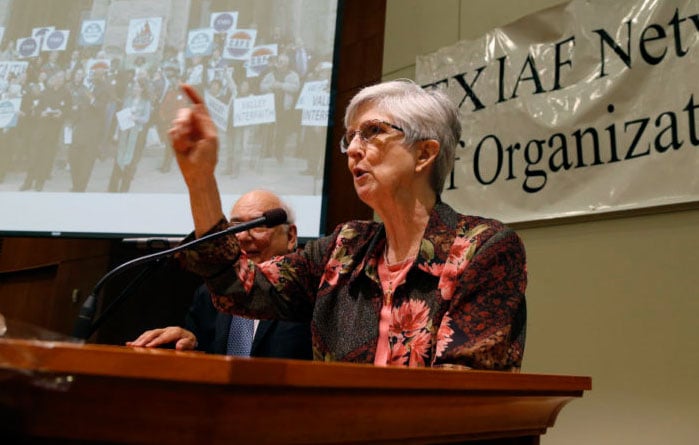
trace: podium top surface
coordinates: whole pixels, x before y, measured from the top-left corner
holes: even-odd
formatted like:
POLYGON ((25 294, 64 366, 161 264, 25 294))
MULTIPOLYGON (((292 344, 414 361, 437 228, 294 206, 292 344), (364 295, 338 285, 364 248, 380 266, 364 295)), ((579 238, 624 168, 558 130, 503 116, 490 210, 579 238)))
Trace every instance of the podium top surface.
POLYGON ((62 373, 124 378, 161 380, 208 384, 258 386, 286 386, 324 388, 366 388, 396 389, 405 388, 431 390, 491 390, 553 394, 581 395, 583 391, 591 389, 590 377, 446 369, 387 367, 378 367, 371 365, 313 362, 293 360, 233 357, 185 351, 31 340, 0 339, 0 369, 42 373, 62 373))

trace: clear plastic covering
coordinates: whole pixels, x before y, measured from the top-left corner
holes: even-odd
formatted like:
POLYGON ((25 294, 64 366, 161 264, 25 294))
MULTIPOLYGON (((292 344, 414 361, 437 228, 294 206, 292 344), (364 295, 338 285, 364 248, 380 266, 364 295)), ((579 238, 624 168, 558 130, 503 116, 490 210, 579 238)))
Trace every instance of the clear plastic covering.
POLYGON ((445 89, 461 109, 463 131, 454 172, 442 197, 461 211, 496 217, 507 222, 528 221, 699 201, 699 132, 695 76, 699 69, 699 31, 696 26, 699 2, 687 0, 664 1, 638 0, 576 0, 534 14, 506 26, 494 29, 475 41, 462 41, 417 59, 416 80, 422 85, 445 89))

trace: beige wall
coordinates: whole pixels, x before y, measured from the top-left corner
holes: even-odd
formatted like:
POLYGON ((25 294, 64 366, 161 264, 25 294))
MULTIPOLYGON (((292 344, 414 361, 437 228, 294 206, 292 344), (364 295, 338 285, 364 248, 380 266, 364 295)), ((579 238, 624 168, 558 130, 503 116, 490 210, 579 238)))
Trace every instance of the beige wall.
MULTIPOLYGON (((527 247, 529 276, 528 298, 529 320, 524 372, 587 375, 593 377, 593 390, 563 409, 553 428, 542 439, 542 445, 578 444, 617 445, 695 444, 699 439, 699 322, 699 210, 686 211, 565 224, 518 230, 527 247)), ((509 22, 535 11, 563 2, 559 0, 388 0, 383 72, 385 79, 403 77, 414 78, 416 55, 427 53, 462 39, 476 38, 489 29, 509 22)))

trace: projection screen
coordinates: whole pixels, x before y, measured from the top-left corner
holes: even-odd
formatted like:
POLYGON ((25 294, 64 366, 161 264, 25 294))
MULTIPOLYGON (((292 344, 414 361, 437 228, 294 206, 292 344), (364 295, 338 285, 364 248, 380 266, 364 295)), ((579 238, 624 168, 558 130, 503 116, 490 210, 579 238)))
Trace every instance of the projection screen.
POLYGON ((336 0, 0 0, 0 223, 0 233, 47 236, 112 237, 181 236, 193 230, 186 190, 165 135, 176 109, 188 103, 178 87, 182 83, 194 84, 205 100, 220 133, 219 163, 216 172, 225 212, 240 195, 253 188, 264 188, 278 193, 294 208, 301 238, 313 238, 321 234, 324 174, 338 8, 336 0))

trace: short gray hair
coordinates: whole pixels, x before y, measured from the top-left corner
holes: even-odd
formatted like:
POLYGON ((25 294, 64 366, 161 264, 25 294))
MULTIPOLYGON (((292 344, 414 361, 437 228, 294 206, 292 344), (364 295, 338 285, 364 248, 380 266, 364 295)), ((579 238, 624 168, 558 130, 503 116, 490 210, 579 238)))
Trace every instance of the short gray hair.
POLYGON ((369 104, 388 114, 394 119, 393 123, 404 130, 406 143, 412 144, 420 140, 431 139, 438 141, 440 148, 429 183, 438 196, 443 189, 446 179, 453 169, 456 146, 460 140, 461 130, 458 109, 445 93, 438 89, 424 89, 410 79, 399 79, 378 84, 363 88, 351 100, 346 110, 344 124, 346 128, 353 119, 361 106, 369 104))

